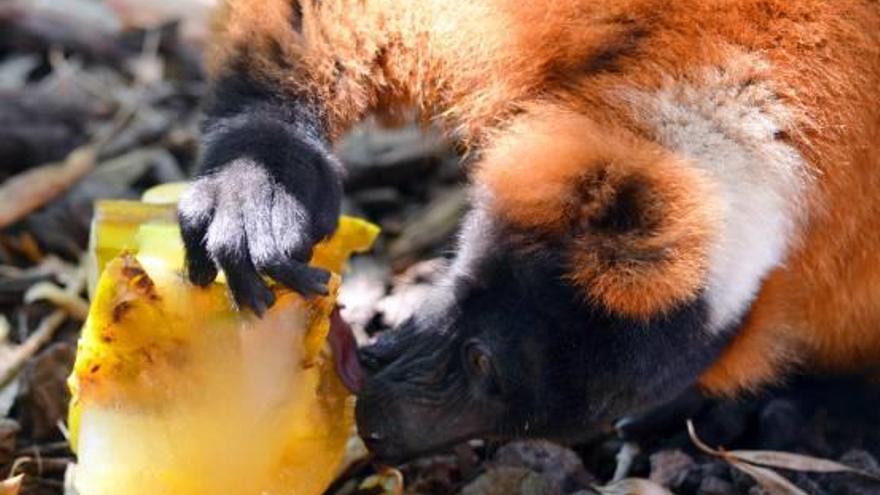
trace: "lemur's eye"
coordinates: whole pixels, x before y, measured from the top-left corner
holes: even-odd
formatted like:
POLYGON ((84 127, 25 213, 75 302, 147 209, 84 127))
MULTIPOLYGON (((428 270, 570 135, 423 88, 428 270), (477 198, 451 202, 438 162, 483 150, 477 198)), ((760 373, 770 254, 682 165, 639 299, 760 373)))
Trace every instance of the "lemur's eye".
POLYGON ((471 343, 467 345, 466 354, 466 358, 467 364, 472 372, 476 375, 482 377, 486 377, 491 375, 493 371, 492 358, 488 350, 482 345, 478 343, 471 343))

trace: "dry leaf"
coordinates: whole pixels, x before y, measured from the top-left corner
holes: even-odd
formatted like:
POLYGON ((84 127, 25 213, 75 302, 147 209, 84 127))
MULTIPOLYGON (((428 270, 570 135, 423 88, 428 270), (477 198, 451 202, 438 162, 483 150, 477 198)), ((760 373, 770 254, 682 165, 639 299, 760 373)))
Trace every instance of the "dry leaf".
POLYGON ((18 495, 20 492, 24 475, 20 474, 18 475, 0 482, 0 495, 18 495))
POLYGON ((661 485, 646 479, 634 478, 628 478, 603 486, 594 486, 593 489, 604 495, 673 495, 671 492, 661 485))
POLYGON ((877 475, 836 462, 804 455, 777 451, 741 450, 727 451, 713 448, 704 443, 697 435, 692 420, 687 420, 687 427, 689 435, 693 443, 701 450, 709 454, 723 459, 736 468, 754 478, 760 485, 771 493, 777 495, 808 495, 785 478, 766 466, 802 472, 840 473, 844 472, 856 474, 876 480, 880 479, 877 475))
POLYGON ((880 481, 880 476, 833 461, 805 455, 776 451, 737 450, 727 452, 727 454, 748 463, 805 472, 838 473, 844 472, 857 474, 880 481))
POLYGON ((703 442, 696 433, 692 420, 688 419, 686 423, 689 436, 691 440, 698 449, 704 452, 717 457, 726 458, 727 453, 720 450, 714 449, 703 442))
POLYGON ((810 495, 802 490, 785 478, 771 469, 754 465, 744 462, 728 459, 731 465, 752 477, 763 488, 773 495, 810 495))
POLYGON ((711 455, 722 458, 731 463, 742 463, 779 468, 795 471, 804 472, 835 473, 850 473, 860 475, 875 480, 880 480, 880 476, 866 471, 842 464, 838 462, 805 455, 778 451, 744 450, 738 450, 726 451, 712 448, 705 444, 696 434, 692 421, 688 420, 687 425, 688 432, 693 443, 701 450, 711 455))
POLYGON ((389 467, 374 475, 368 477, 360 484, 359 489, 364 490, 379 489, 381 495, 402 495, 404 491, 404 481, 402 473, 397 469, 389 467))

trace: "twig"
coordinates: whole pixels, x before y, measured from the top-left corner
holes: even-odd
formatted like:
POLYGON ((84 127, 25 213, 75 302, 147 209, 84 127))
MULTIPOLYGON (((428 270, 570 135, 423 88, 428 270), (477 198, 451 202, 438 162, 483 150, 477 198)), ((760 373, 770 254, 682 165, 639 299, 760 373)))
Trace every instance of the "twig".
POLYGON ((73 457, 43 457, 35 446, 29 449, 33 453, 33 457, 25 455, 15 460, 18 467, 26 466, 31 464, 35 466, 36 470, 35 476, 39 477, 46 474, 63 472, 69 463, 73 461, 73 457))
POLYGON ((63 162, 53 163, 30 169, 5 181, 0 187, 0 229, 12 224, 57 197, 94 169, 97 155, 97 148, 93 145, 85 145, 72 151, 63 162))
POLYGON ((28 360, 32 357, 46 344, 51 340, 57 330, 67 320, 67 312, 62 309, 58 309, 42 320, 39 326, 28 338, 25 342, 11 349, 5 361, 0 369, 0 388, 6 387, 18 374, 28 360))
POLYGON ((15 459, 10 469, 9 474, 10 477, 15 476, 21 467, 22 466, 33 460, 29 457, 25 456, 22 456, 15 459))
POLYGON ((63 442, 59 442, 60 445, 69 450, 71 449, 71 443, 70 432, 68 427, 63 420, 58 420, 56 425, 65 440, 63 442))
MULTIPOLYGON (((0 369, 0 389, 7 386, 18 374, 28 360, 32 357, 45 345, 50 342, 55 333, 68 318, 68 311, 64 309, 57 309, 42 320, 36 330, 21 344, 9 350, 5 360, 0 369)), ((83 270, 79 270, 76 277, 69 281, 64 292, 69 295, 77 295, 84 289, 85 281, 85 275, 83 270)))
POLYGON ((22 268, 9 265, 0 265, 0 277, 11 279, 29 279, 50 276, 54 277, 66 285, 70 285, 73 281, 78 280, 81 270, 80 266, 69 263, 53 255, 47 255, 42 259, 38 265, 22 268))
POLYGON ((45 300, 66 311, 70 317, 80 321, 84 321, 88 315, 89 307, 88 303, 81 297, 77 294, 73 294, 66 290, 50 282, 39 282, 27 290, 24 296, 24 302, 28 304, 41 300, 45 300))
POLYGON ((68 453, 70 448, 68 441, 57 441, 43 444, 38 444, 30 447, 20 448, 15 451, 15 455, 18 456, 25 455, 26 451, 31 452, 35 450, 39 451, 43 455, 60 452, 64 453, 68 453))
POLYGON ((45 260, 51 258, 51 255, 45 258, 40 264, 24 268, 12 265, 8 265, 0 264, 0 277, 11 279, 29 279, 37 277, 43 277, 54 274, 45 267, 45 260))
POLYGON ((611 483, 616 483, 622 481, 628 476, 636 457, 640 452, 639 446, 633 442, 625 442, 622 445, 616 456, 616 464, 615 471, 612 478, 611 483))
MULTIPOLYGON (((85 287, 85 272, 81 265, 72 273, 67 275, 64 289, 50 282, 39 282, 30 287, 24 295, 24 302, 28 304, 40 300, 47 300, 67 312, 69 316, 80 321, 84 321, 88 315, 89 305, 80 295, 85 287)), ((61 278, 60 274, 55 276, 61 278)))
MULTIPOLYGON (((99 155, 122 130, 131 122, 144 101, 147 90, 151 82, 150 77, 142 73, 137 73, 131 92, 133 96, 123 101, 111 124, 95 136, 94 140, 96 151, 99 155)), ((140 59, 141 65, 161 66, 161 61, 158 55, 158 51, 161 40, 161 35, 160 31, 153 31, 145 40, 140 59)))

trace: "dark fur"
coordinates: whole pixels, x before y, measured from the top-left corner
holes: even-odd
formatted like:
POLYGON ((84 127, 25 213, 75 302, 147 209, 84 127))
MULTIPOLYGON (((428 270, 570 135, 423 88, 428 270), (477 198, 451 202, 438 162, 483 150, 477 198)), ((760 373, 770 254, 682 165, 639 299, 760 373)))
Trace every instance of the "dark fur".
POLYGON ((366 366, 373 372, 359 396, 357 411, 359 431, 379 457, 395 460, 477 436, 537 436, 573 440, 595 433, 598 426, 628 412, 643 410, 682 392, 719 354, 728 337, 710 337, 705 330, 705 304, 700 298, 647 322, 616 316, 584 300, 580 292, 564 281, 564 250, 552 245, 522 247, 509 241, 528 237, 498 231, 471 218, 461 248, 461 259, 453 265, 449 282, 438 287, 436 296, 403 327, 362 352, 366 366), (490 378, 474 372, 467 362, 467 347, 478 345, 491 356, 493 373, 490 378), (488 242, 493 248, 469 245, 468 231, 478 234, 477 244, 488 242))
POLYGON ((306 266, 314 245, 335 230, 340 209, 342 169, 331 155, 317 114, 305 104, 284 98, 241 73, 218 80, 207 108, 203 134, 202 176, 181 203, 180 218, 190 279, 198 285, 206 285, 216 278, 218 266, 224 270, 237 304, 261 314, 274 302, 274 296, 259 275, 264 274, 305 294, 325 293, 329 273, 306 266))

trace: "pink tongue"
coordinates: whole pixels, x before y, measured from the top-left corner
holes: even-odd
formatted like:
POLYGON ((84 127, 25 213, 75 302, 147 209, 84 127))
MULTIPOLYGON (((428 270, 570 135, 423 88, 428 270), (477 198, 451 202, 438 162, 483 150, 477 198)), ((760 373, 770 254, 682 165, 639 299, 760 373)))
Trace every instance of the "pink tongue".
POLYGON ((336 370, 343 383, 352 393, 357 394, 362 387, 365 376, 357 356, 357 346, 350 327, 341 317, 338 306, 331 315, 331 325, 328 339, 333 352, 336 370))

